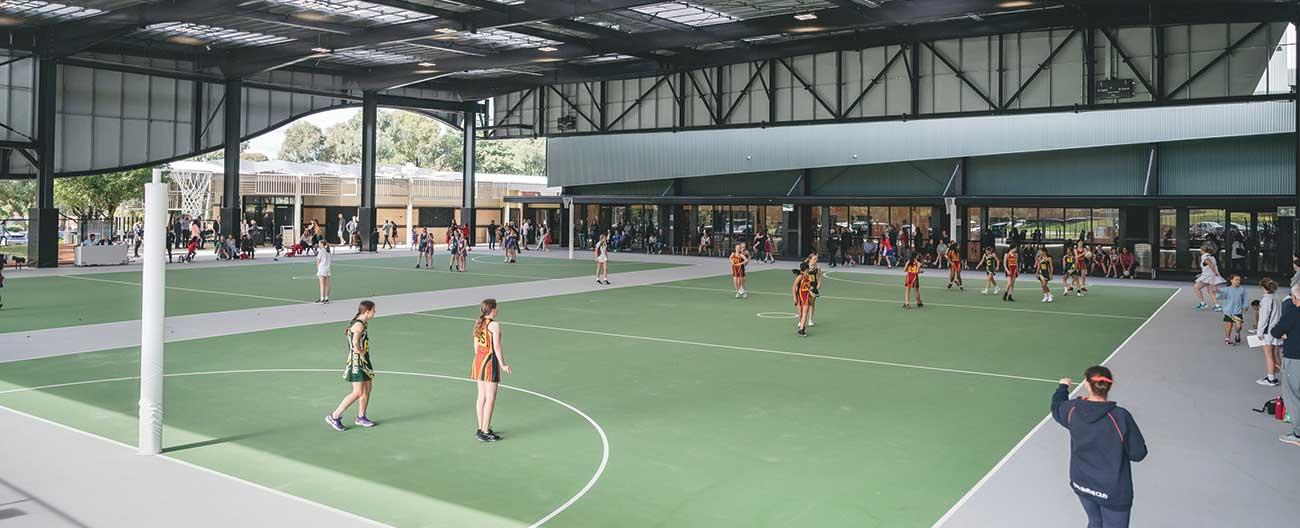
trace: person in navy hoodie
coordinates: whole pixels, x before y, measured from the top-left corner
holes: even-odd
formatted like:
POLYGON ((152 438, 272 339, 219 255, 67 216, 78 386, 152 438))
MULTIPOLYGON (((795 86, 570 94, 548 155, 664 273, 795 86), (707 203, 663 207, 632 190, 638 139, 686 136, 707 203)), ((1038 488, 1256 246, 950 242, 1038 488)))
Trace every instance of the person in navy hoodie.
POLYGON ((1088 528, 1128 528, 1133 499, 1133 488, 1130 462, 1141 462, 1148 454, 1147 446, 1133 417, 1128 411, 1106 398, 1113 385, 1112 371, 1102 365, 1087 368, 1084 374, 1087 396, 1069 400, 1071 380, 1064 377, 1053 395, 1051 405, 1051 416, 1070 432, 1071 440, 1070 485, 1078 496, 1089 519, 1088 528))

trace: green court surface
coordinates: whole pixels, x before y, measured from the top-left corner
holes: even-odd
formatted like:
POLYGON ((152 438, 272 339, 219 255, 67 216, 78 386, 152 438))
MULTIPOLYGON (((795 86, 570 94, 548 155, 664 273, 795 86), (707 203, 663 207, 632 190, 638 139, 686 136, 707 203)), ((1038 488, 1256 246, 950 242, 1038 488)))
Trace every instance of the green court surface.
MULTIPOLYGON (((924 290, 925 309, 902 310, 897 276, 832 273, 825 282, 809 338, 795 336, 788 270, 751 272, 749 299, 735 299, 727 276, 502 303, 504 354, 514 369, 504 383, 538 394, 507 390, 500 396, 494 426, 507 438, 492 445, 474 441, 473 385, 455 378, 468 375, 473 307, 385 317, 371 323, 372 354, 378 370, 370 415, 380 426, 335 433, 321 419, 348 390, 340 375, 345 353, 342 323, 179 342, 167 346, 165 446, 171 456, 397 526, 529 526, 557 511, 599 476, 590 489, 545 523, 557 527, 655 526, 688 527, 724 526, 929 527, 1045 415, 1056 381, 1103 360, 1171 296, 1173 289, 1094 286, 1090 295, 1041 305, 1029 283, 1014 305, 976 291, 924 290)), ((0 404, 129 444, 136 441, 138 349, 126 349, 0 364, 0 404)))
MULTIPOLYGON (((436 255, 433 269, 414 269, 416 256, 333 261, 330 295, 334 300, 580 276, 595 273, 592 261, 520 257, 518 264, 503 264, 499 255, 474 255, 465 272, 449 272, 447 254, 436 255)), ((139 272, 113 272, 96 274, 19 278, 7 281, 2 291, 5 307, 0 317, 0 333, 139 319, 140 307, 139 272)), ((167 315, 174 316, 313 302, 318 295, 314 258, 287 259, 283 264, 190 268, 178 263, 168 267, 167 315)), ((621 261, 611 270, 617 273, 675 266, 668 264, 621 261)))

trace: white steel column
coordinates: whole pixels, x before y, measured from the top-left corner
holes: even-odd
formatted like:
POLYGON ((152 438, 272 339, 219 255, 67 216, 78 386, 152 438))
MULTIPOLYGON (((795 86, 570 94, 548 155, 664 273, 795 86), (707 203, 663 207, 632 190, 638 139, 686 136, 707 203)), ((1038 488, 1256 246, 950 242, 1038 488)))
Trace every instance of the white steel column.
POLYGON ((142 292, 141 335, 141 361, 139 415, 138 453, 142 455, 155 455, 161 453, 162 441, 163 394, 164 318, 165 290, 165 233, 167 228, 168 184, 161 182, 161 172, 155 169, 153 176, 153 182, 145 185, 145 227, 142 292))
POLYGON ((564 205, 568 210, 568 256, 569 260, 574 260, 575 227, 574 223, 575 217, 573 202, 573 198, 563 198, 564 205))
POLYGON ((413 245, 414 236, 413 211, 413 199, 412 194, 414 191, 414 185, 413 181, 408 181, 408 187, 405 222, 406 228, 406 233, 405 240, 408 245, 413 245))
POLYGON ((301 237, 303 224, 302 217, 302 193, 303 177, 299 175, 296 182, 294 199, 293 232, 293 240, 289 241, 288 245, 296 244, 301 237))

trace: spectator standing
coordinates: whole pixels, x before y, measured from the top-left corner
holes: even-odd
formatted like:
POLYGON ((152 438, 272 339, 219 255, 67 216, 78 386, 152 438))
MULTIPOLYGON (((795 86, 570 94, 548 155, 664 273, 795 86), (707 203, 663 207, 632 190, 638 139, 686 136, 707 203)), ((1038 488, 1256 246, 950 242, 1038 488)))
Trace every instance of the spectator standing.
POLYGON ((1094 528, 1128 528, 1134 495, 1130 463, 1141 461, 1149 454, 1144 438, 1133 417, 1127 410, 1108 400, 1108 393, 1113 385, 1111 370, 1103 366, 1094 366, 1085 370, 1083 383, 1087 390, 1086 397, 1069 400, 1070 378, 1062 378, 1051 400, 1051 413, 1054 420, 1067 429, 1071 437, 1070 448, 1071 453, 1069 474, 1071 487, 1078 497, 1089 520, 1088 526, 1094 528))
POLYGON ((342 212, 337 214, 337 225, 338 245, 343 245, 347 244, 347 239, 345 238, 346 220, 342 212))
POLYGON ((495 250, 496 246, 497 237, 497 233, 498 227, 493 219, 488 226, 488 234, 489 250, 495 250))
POLYGON ((1281 351, 1283 342, 1279 339, 1273 337, 1270 332, 1280 321, 1283 301, 1279 301, 1275 295, 1278 285, 1273 279, 1267 277, 1262 280, 1260 285, 1264 292, 1257 309, 1258 319, 1255 330, 1257 338, 1262 342, 1266 361, 1266 376, 1256 381, 1257 385, 1276 386, 1280 384, 1278 377, 1282 362, 1281 351))
MULTIPOLYGON (((1284 404, 1290 409, 1300 409, 1300 286, 1291 287, 1290 298, 1281 301, 1281 315, 1277 324, 1270 329, 1269 335, 1277 339, 1285 339, 1282 346, 1282 379, 1284 404)), ((1300 447, 1300 419, 1293 419, 1291 425, 1292 430, 1278 439, 1282 442, 1300 447)))

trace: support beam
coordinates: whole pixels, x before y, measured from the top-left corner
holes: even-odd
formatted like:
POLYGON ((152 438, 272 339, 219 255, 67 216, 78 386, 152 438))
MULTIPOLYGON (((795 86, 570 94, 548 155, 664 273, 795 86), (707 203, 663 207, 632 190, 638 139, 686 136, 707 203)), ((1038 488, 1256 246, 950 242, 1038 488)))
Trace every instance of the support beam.
POLYGON ((790 72, 792 76, 807 92, 811 94, 819 105, 831 115, 834 120, 840 117, 835 108, 830 105, 817 91, 815 87, 800 74, 786 59, 782 58, 777 61, 786 68, 790 72))
POLYGON ((239 78, 226 81, 223 108, 223 136, 224 160, 222 203, 220 211, 222 233, 236 239, 240 236, 240 224, 242 220, 239 184, 240 176, 240 144, 242 125, 242 82, 239 78))
POLYGON ((900 47, 899 49, 884 66, 881 70, 858 95, 842 113, 841 117, 851 114, 864 99, 885 77, 888 72, 898 60, 902 58, 906 48, 900 47))
POLYGON ((1095 98, 1096 90, 1095 85, 1096 77, 1096 73, 1095 69, 1096 65, 1094 31, 1093 27, 1085 27, 1080 29, 1083 39, 1083 46, 1082 55, 1084 67, 1083 91, 1084 95, 1084 104, 1090 107, 1095 104, 1095 98))
POLYGON ((54 204, 54 187, 56 144, 57 64, 53 59, 43 58, 37 63, 36 126, 36 161, 37 185, 35 195, 35 206, 29 212, 29 227, 28 262, 38 267, 58 267, 59 213, 54 204))
POLYGON ((461 223, 467 226, 470 234, 468 244, 473 247, 476 242, 475 193, 476 187, 475 175, 476 167, 476 138, 475 129, 476 125, 475 114, 466 112, 463 121, 463 166, 462 175, 463 181, 461 223))
POLYGON ((945 56, 931 43, 925 41, 924 45, 928 48, 935 58, 939 59, 960 81, 973 91, 988 105, 990 109, 996 110, 998 108, 996 103, 967 77, 965 73, 945 56))
POLYGON ((1070 33, 1057 45, 1043 62, 1038 65, 1034 71, 1025 80, 1011 96, 1002 103, 1000 108, 1004 110, 1008 109, 1030 85, 1040 73, 1050 66, 1054 59, 1079 32, 1076 28, 1070 33))
POLYGON ((1269 25, 1268 23, 1260 23, 1225 49, 1172 90, 1165 96, 1168 98, 1173 98, 1214 67, 1229 56, 1260 31, 1269 25))
MULTIPOLYGON (((1152 96, 1153 100, 1157 100, 1157 91, 1150 81, 1137 67, 1131 56, 1120 44, 1116 35, 1106 28, 1098 28, 1133 74, 1143 86, 1152 96)), ((1153 31, 1159 31, 1159 28, 1153 28, 1153 31)))
POLYGON ((916 116, 920 114, 919 76, 920 46, 916 43, 912 43, 908 45, 908 56, 904 63, 907 70, 910 92, 910 116, 916 116))
MULTIPOLYGON (((374 235, 376 228, 376 173, 377 155, 376 148, 378 109, 378 98, 375 92, 368 91, 363 94, 361 137, 361 171, 359 185, 360 204, 358 210, 357 232, 359 233, 361 251, 372 252, 377 251, 376 242, 374 235)), ((471 128, 474 123, 470 122, 465 125, 471 128)), ((472 128, 467 130, 467 134, 472 132, 472 128)))

